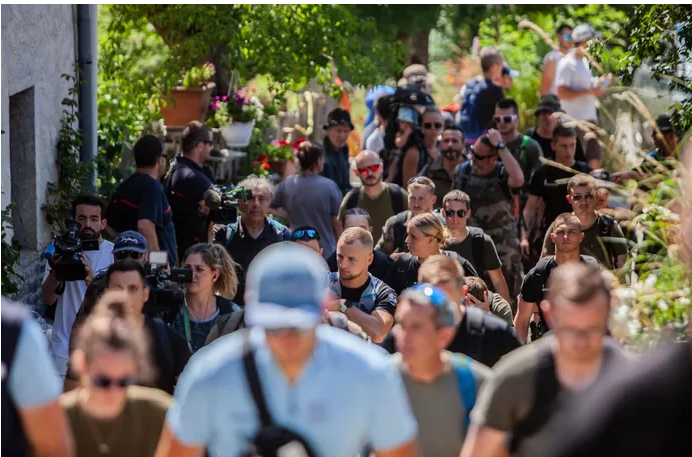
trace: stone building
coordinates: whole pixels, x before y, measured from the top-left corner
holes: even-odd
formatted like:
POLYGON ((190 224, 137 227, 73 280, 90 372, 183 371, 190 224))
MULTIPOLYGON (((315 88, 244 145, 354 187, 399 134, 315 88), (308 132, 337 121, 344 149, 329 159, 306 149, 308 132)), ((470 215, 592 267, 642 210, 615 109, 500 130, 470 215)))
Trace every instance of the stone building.
POLYGON ((11 203, 15 204, 12 216, 14 238, 23 249, 19 269, 25 279, 16 298, 35 305, 41 305, 40 288, 45 262, 40 255, 51 239, 51 231, 41 208, 46 201, 48 183, 57 180, 56 150, 63 107, 60 102, 68 95, 69 83, 60 77, 63 73, 74 74, 78 38, 76 5, 2 5, 2 74, 1 78, 2 130, 2 160, 1 165, 2 209, 11 203))

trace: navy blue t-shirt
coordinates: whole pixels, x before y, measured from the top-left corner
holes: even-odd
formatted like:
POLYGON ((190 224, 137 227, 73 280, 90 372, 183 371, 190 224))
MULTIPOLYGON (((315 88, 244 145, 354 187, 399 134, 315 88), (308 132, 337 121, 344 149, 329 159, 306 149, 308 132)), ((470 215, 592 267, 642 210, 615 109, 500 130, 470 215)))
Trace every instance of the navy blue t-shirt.
POLYGON ((169 260, 172 266, 177 264, 176 232, 173 221, 173 215, 161 183, 148 174, 142 173, 136 173, 125 180, 117 187, 112 197, 105 216, 109 225, 119 232, 130 230, 137 231, 137 221, 142 220, 149 220, 155 224, 160 249, 168 252, 169 260))
POLYGON ((165 191, 170 203, 173 213, 179 258, 182 259, 186 250, 194 244, 206 241, 205 217, 199 212, 199 202, 204 199, 204 194, 212 185, 212 178, 205 169, 193 161, 183 156, 177 156, 176 161, 165 183, 165 191))

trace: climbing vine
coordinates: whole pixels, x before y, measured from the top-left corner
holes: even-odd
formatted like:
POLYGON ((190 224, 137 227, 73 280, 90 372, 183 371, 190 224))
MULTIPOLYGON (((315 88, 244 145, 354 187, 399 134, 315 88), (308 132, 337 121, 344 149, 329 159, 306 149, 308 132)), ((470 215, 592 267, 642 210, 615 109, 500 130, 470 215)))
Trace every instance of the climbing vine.
POLYGON ((2 212, 2 222, 0 238, 1 238, 1 253, 2 273, 1 282, 3 295, 8 295, 17 293, 19 283, 25 279, 15 271, 15 267, 19 263, 20 257, 20 251, 18 246, 11 242, 7 241, 8 232, 13 229, 11 212, 13 205, 9 204, 2 212))

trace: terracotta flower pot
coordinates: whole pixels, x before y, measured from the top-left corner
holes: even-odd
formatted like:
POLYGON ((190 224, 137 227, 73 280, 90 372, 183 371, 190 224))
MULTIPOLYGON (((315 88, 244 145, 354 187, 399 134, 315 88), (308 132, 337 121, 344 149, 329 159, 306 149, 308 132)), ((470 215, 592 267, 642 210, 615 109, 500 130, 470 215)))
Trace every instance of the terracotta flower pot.
POLYGON ((279 160, 274 160, 270 161, 270 165, 273 172, 277 174, 282 178, 284 178, 295 174, 295 165, 294 161, 286 159, 279 160))
POLYGON ((186 87, 177 87, 171 90, 169 97, 166 98, 167 106, 161 106, 161 112, 166 126, 174 127, 184 126, 192 121, 197 121, 204 122, 206 118, 209 107, 212 90, 215 88, 215 83, 209 83, 202 87, 184 88, 186 87))

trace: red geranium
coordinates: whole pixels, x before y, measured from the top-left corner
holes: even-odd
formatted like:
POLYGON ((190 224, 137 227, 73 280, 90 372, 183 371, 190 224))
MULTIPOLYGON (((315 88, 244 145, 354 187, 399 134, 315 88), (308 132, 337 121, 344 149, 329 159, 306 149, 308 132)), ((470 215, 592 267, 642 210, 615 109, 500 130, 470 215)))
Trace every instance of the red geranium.
POLYGON ((264 154, 263 154, 257 157, 257 161, 264 162, 268 160, 268 156, 264 154))
POLYGON ((262 165, 263 168, 268 170, 269 169, 271 168, 270 164, 267 162, 263 162, 262 165))

